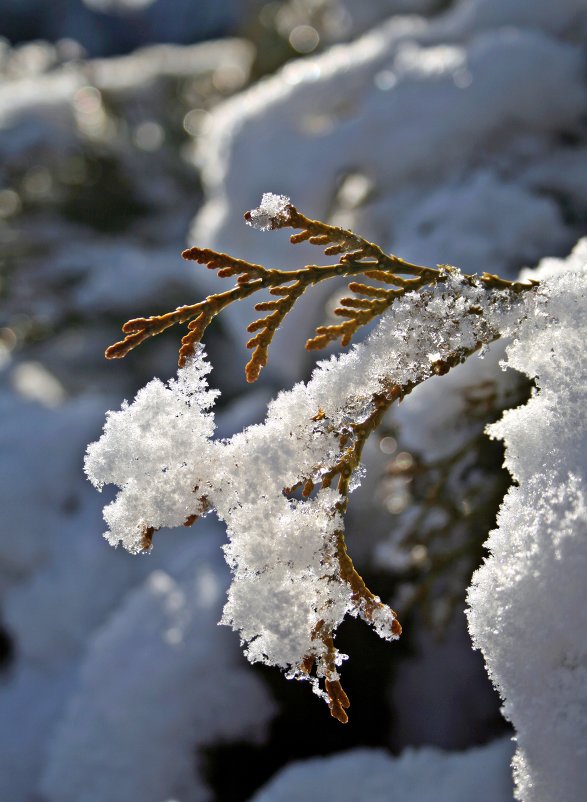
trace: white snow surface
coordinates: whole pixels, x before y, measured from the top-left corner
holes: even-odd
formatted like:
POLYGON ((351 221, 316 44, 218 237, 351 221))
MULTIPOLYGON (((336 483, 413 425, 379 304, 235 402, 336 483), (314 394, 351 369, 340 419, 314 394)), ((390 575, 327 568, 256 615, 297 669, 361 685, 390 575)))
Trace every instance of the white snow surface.
POLYGON ((47 773, 44 798, 82 800, 94 782, 97 802, 111 799, 122 788, 120 799, 149 798, 146 766, 159 778, 151 786, 169 792, 180 787, 190 789, 181 799, 204 800, 210 795, 198 773, 197 749, 217 738, 257 738, 274 710, 262 685, 249 671, 229 633, 218 628, 228 573, 221 556, 221 541, 212 520, 200 524, 196 540, 191 530, 183 530, 168 542, 162 534, 156 565, 115 552, 95 536, 100 526, 100 500, 81 476, 84 441, 98 432, 105 398, 73 399, 52 410, 3 391, 0 395, 0 442, 3 454, 0 496, 3 518, 0 552, 2 559, 2 620, 18 647, 18 658, 0 683, 0 799, 27 800, 38 791, 40 774, 47 773), (109 728, 114 709, 122 712, 128 727, 109 728), (173 767, 173 776, 162 771, 163 763, 173 767), (132 729, 132 721, 144 723, 144 730, 132 729), (162 750, 168 741, 176 757, 162 750), (83 713, 76 713, 79 698, 83 713))
POLYGON ((512 786, 509 765, 512 747, 506 739, 488 745, 463 752, 446 753, 436 749, 406 750, 398 758, 393 758, 381 750, 358 749, 324 758, 317 758, 286 767, 252 798, 251 802, 288 802, 305 799, 320 799, 326 802, 472 802, 512 802, 512 786))
POLYGON ((247 667, 229 633, 216 626, 225 587, 217 538, 202 530, 197 539, 168 570, 153 570, 143 584, 132 592, 94 639, 83 661, 77 687, 52 740, 41 787, 44 798, 52 802, 122 802, 132 799, 156 802, 175 796, 183 802, 203 802, 212 798, 209 790, 194 770, 198 747, 224 738, 258 740, 274 708, 263 687, 247 667), (212 657, 224 655, 219 663, 212 657))
POLYGON ((512 344, 507 347, 505 366, 520 371, 536 381, 536 392, 526 405, 506 412, 501 420, 489 427, 489 434, 506 442, 506 464, 517 484, 509 490, 499 514, 498 525, 485 544, 491 554, 474 576, 468 596, 470 630, 475 647, 482 650, 490 674, 504 701, 503 712, 516 728, 518 748, 514 762, 517 798, 525 802, 577 802, 587 786, 587 609, 585 605, 585 578, 587 574, 587 429, 585 411, 587 396, 587 363, 583 354, 587 333, 587 240, 583 240, 566 261, 545 260, 535 273, 549 286, 550 300, 522 323, 512 344))
MULTIPOLYGON (((0 626, 12 649, 0 670, 0 798, 17 802, 39 797, 40 774, 61 775, 61 787, 55 791, 47 778, 47 795, 78 797, 77 776, 70 772, 75 735, 63 724, 64 739, 72 738, 61 757, 55 728, 65 717, 83 671, 92 675, 90 696, 106 699, 113 679, 88 667, 97 657, 92 644, 126 606, 125 602, 157 569, 181 584, 188 599, 199 594, 213 569, 223 595, 228 572, 219 554, 205 572, 194 572, 192 585, 178 575, 173 562, 182 553, 188 561, 193 532, 185 529, 160 543, 155 563, 112 551, 99 537, 102 501, 82 477, 83 454, 88 440, 96 438, 107 406, 118 405, 124 392, 114 369, 101 385, 104 346, 113 334, 107 319, 111 313, 119 321, 139 311, 134 303, 147 304, 170 293, 193 293, 194 279, 178 260, 188 220, 199 202, 176 140, 170 145, 169 130, 182 130, 182 118, 205 93, 176 94, 172 88, 228 68, 245 80, 253 49, 244 41, 229 40, 190 47, 156 46, 116 59, 60 61, 61 47, 39 42, 12 48, 0 41, 0 239, 2 254, 3 311, 0 336, 0 510, 0 626), (87 188, 87 166, 104 159, 112 170, 108 182, 111 195, 94 186, 87 219, 77 222, 75 213, 88 202, 73 196, 87 188), (147 120, 163 137, 157 156, 136 146, 133 134, 147 120), (129 197, 149 207, 149 214, 121 223, 129 197), (19 348, 29 322, 42 327, 42 338, 19 348), (99 218, 106 206, 108 231, 100 230, 99 218), (71 316, 83 314, 83 326, 70 326, 71 316), (169 276, 178 262, 177 280, 169 276)), ((203 669, 190 679, 193 689, 203 676, 197 711, 188 713, 199 731, 184 725, 186 713, 176 705, 152 709, 152 733, 161 710, 169 713, 164 726, 173 731, 175 751, 193 757, 181 782, 198 798, 206 798, 197 750, 212 739, 232 736, 242 738, 261 733, 273 709, 259 680, 242 669, 247 666, 227 634, 216 636, 221 607, 216 595, 216 607, 209 621, 200 609, 202 633, 194 620, 189 625, 194 641, 207 643, 221 681, 235 696, 253 700, 255 709, 241 721, 238 702, 222 713, 203 669)), ((143 798, 143 766, 160 766, 156 738, 140 743, 141 763, 128 743, 123 744, 128 760, 123 770, 127 798, 143 798)), ((185 648, 159 672, 156 653, 145 677, 144 696, 152 699, 159 678, 179 677, 196 658, 185 648)), ((102 755, 101 778, 120 764, 97 742, 90 752, 102 755)), ((100 731, 100 715, 84 718, 86 739, 100 731)), ((122 384, 136 389, 136 376, 125 368, 122 384)), ((113 786, 103 784, 98 799, 105 802, 113 786)), ((197 535, 208 539, 211 521, 197 535)), ((148 376, 158 370, 151 357, 148 376)), ((145 622, 144 641, 151 637, 145 622)))
MULTIPOLYGON (((529 166, 555 155, 549 140, 560 127, 576 126, 587 101, 579 49, 556 36, 557 29, 585 25, 584 6, 576 0, 559 2, 556 14, 537 13, 536 4, 473 0, 438 18, 393 18, 351 44, 337 46, 320 56, 296 61, 215 109, 199 142, 201 162, 209 200, 196 219, 193 235, 196 242, 247 256, 252 248, 279 259, 286 257, 282 242, 254 240, 231 223, 256 200, 262 188, 277 186, 303 211, 323 219, 336 205, 336 180, 353 172, 363 175, 373 183, 365 214, 353 214, 354 223, 382 235, 377 239, 384 247, 390 243, 394 230, 406 232, 423 199, 433 191, 458 192, 485 175, 506 197, 510 189, 524 194, 530 204, 539 201, 523 175, 529 166), (517 29, 511 26, 512 9, 520 16, 517 29)), ((436 260, 452 263, 449 253, 435 251, 436 260)), ((502 224, 511 230, 514 222, 504 209, 502 224)), ((485 231, 470 229, 470 237, 483 238, 485 231)), ((504 249, 504 261, 511 263, 515 256, 504 249)), ((564 227, 558 219, 559 236, 564 236, 564 227)), ((486 263, 474 265, 474 269, 487 269, 486 263)))

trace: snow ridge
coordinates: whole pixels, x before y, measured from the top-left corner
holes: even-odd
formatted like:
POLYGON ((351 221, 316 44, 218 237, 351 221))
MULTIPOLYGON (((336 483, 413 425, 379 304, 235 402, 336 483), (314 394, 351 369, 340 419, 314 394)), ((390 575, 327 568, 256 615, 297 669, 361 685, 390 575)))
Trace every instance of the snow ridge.
POLYGON ((582 240, 566 262, 546 259, 533 275, 543 278, 549 289, 548 303, 543 300, 521 325, 512 344, 506 349, 507 365, 536 380, 536 392, 526 405, 506 412, 501 420, 489 427, 489 435, 506 443, 506 464, 518 484, 509 491, 498 516, 498 527, 485 543, 491 554, 474 576, 469 593, 469 627, 475 646, 483 651, 489 672, 504 701, 503 713, 516 727, 518 748, 514 761, 517 798, 526 802, 575 802, 578 790, 587 786, 586 746, 587 742, 587 612, 584 599, 587 566, 587 429, 585 414, 587 387, 587 364, 584 358, 584 345, 587 335, 587 240, 582 240))

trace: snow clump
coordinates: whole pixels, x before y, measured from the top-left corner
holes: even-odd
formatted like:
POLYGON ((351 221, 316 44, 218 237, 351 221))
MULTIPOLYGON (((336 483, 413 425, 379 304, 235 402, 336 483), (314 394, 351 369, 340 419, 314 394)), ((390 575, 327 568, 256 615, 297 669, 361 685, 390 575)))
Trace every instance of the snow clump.
POLYGON ((284 195, 278 195, 271 193, 264 193, 260 205, 256 208, 248 212, 245 217, 247 224, 260 230, 270 230, 278 227, 286 221, 287 219, 291 202, 290 198, 284 195))

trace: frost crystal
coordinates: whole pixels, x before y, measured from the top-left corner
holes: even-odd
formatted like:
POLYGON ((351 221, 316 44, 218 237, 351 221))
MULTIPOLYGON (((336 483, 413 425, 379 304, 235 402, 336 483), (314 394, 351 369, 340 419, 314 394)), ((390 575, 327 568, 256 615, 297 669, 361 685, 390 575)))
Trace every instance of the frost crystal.
POLYGON ((290 198, 283 195, 278 195, 271 193, 264 193, 259 207, 248 212, 245 218, 249 225, 260 230, 270 230, 275 228, 286 220, 288 215, 288 210, 291 204, 290 198))

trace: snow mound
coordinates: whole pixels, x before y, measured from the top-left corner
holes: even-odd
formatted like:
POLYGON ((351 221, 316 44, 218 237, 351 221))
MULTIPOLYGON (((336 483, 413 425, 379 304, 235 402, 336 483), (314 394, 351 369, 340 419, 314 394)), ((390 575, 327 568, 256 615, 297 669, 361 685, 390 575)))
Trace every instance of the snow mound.
POLYGON ((328 802, 435 802, 512 802, 512 787, 509 766, 512 748, 507 739, 460 753, 444 753, 437 749, 405 750, 399 758, 392 758, 383 751, 360 749, 325 758, 310 760, 287 767, 254 796, 251 802, 287 802, 304 799, 320 799, 328 802))
POLYGON ((518 799, 528 802, 576 802, 587 783, 587 609, 585 605, 585 577, 587 573, 587 429, 585 413, 587 390, 587 366, 583 349, 587 334, 587 241, 583 240, 566 262, 545 261, 534 274, 548 282, 550 297, 547 308, 540 308, 522 324, 513 343, 507 348, 505 365, 524 373, 536 381, 536 392, 526 405, 506 412, 501 420, 488 428, 491 436, 505 440, 506 464, 517 483, 508 493, 498 516, 498 525, 485 544, 491 554, 474 576, 469 593, 469 625, 474 645, 483 652, 489 672, 504 701, 503 712, 516 728, 518 748, 514 763, 518 799))

